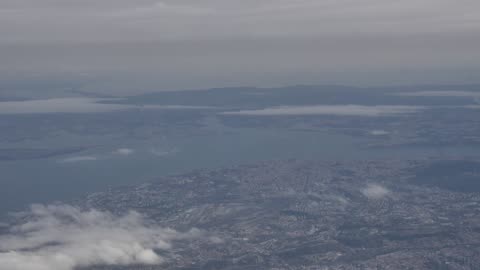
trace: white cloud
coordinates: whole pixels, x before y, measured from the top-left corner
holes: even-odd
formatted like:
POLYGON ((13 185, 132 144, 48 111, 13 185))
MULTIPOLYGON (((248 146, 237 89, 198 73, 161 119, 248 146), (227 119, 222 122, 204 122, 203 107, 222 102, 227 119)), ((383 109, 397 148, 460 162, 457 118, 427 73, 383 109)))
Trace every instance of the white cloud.
POLYGON ((123 216, 116 216, 111 213, 94 210, 83 211, 75 207, 67 205, 34 205, 29 212, 23 214, 28 220, 11 228, 9 234, 0 236, 0 270, 72 270, 78 267, 86 267, 96 265, 121 265, 144 264, 149 265, 160 264, 166 260, 165 255, 160 256, 155 250, 167 251, 171 249, 173 241, 201 236, 200 231, 195 230, 185 233, 180 233, 172 229, 162 228, 148 223, 137 212, 131 212, 123 216))
MULTIPOLYGON (((415 92, 405 92, 392 94, 394 95, 401 96, 424 97, 463 97, 472 98, 473 103, 480 104, 480 91, 419 91, 415 92)), ((462 106, 437 106, 437 108, 456 109, 460 108, 469 109, 479 109, 480 106, 476 105, 464 105, 462 106)))
POLYGON ((384 187, 377 184, 369 184, 369 185, 361 190, 362 194, 368 198, 371 199, 380 199, 386 196, 390 193, 390 191, 384 187))
POLYGON ((131 106, 116 104, 106 104, 98 103, 101 99, 85 98, 54 98, 52 99, 36 100, 16 101, 0 102, 0 114, 20 114, 43 113, 93 113, 114 111, 118 110, 127 109, 131 106))
POLYGON ((275 107, 256 110, 248 110, 228 112, 223 112, 224 115, 240 115, 263 116, 290 115, 329 115, 352 116, 380 116, 402 114, 414 113, 424 108, 425 107, 413 106, 374 106, 352 105, 317 105, 315 106, 293 106, 275 107))
POLYGON ((382 130, 373 130, 369 132, 371 133, 370 134, 374 136, 381 136, 388 135, 389 133, 388 131, 382 130))
POLYGON ((110 112, 124 110, 131 110, 135 109, 140 110, 153 110, 157 109, 172 110, 195 109, 210 109, 213 107, 201 106, 166 105, 136 105, 122 104, 100 103, 103 101, 115 101, 111 100, 94 98, 53 98, 51 99, 17 101, 12 101, 0 102, 0 114, 28 114, 51 113, 95 113, 110 112))
POLYGON ((120 148, 113 152, 115 153, 115 154, 127 156, 133 154, 134 152, 134 150, 129 148, 120 148))
POLYGON ((199 106, 179 105, 141 105, 143 106, 139 106, 139 108, 146 109, 153 109, 172 110, 193 110, 212 109, 219 109, 218 107, 206 106, 199 106))
POLYGON ((177 148, 167 149, 151 148, 149 152, 156 156, 162 157, 177 153, 180 151, 177 148))
POLYGON ((97 157, 93 156, 75 156, 71 157, 65 158, 59 161, 59 162, 64 163, 71 163, 87 161, 94 161, 98 159, 97 157))
POLYGON ((480 92, 468 91, 419 91, 417 92, 409 92, 397 93, 394 95, 405 96, 415 96, 422 97, 420 96, 429 97, 465 97, 480 98, 480 92))

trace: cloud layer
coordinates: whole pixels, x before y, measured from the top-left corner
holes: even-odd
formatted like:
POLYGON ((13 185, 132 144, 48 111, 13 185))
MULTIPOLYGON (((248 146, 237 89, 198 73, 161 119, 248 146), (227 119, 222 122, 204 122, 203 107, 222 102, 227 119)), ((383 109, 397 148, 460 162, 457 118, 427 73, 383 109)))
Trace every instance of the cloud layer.
POLYGON ((212 109, 212 107, 198 106, 165 105, 147 105, 143 106, 135 105, 121 104, 101 103, 106 99, 90 98, 80 98, 56 98, 36 100, 14 101, 10 101, 0 102, 0 114, 22 114, 45 113, 97 113, 136 109, 141 110, 184 110, 207 109, 212 109))
POLYGON ((384 84, 422 82, 478 82, 480 35, 480 2, 473 0, 296 0, 247 0, 243 1, 223 0, 139 0, 135 1, 113 0, 92 1, 58 0, 1 0, 0 5, 0 56, 4 65, 0 66, 0 75, 6 77, 63 78, 67 75, 79 80, 90 91, 129 92, 152 90, 248 85, 262 86, 303 83, 311 84, 326 83, 350 84, 375 82, 384 84))
POLYGON ((395 95, 406 96, 410 96, 429 97, 465 97, 480 98, 480 90, 479 92, 467 91, 419 91, 415 92, 408 92, 398 93, 395 95))
POLYGON ((265 116, 292 115, 328 115, 351 116, 367 116, 371 117, 413 113, 423 109, 423 107, 415 106, 373 106, 351 105, 318 105, 316 106, 293 106, 275 107, 256 110, 248 110, 228 112, 221 113, 227 115, 265 116))
POLYGON ((54 98, 52 99, 19 101, 0 102, 0 114, 18 114, 41 113, 91 113, 106 112, 127 109, 131 107, 127 105, 113 104, 107 104, 99 103, 100 99, 86 98, 54 98))
POLYGON ((361 190, 362 194, 368 198, 371 199, 379 199, 383 198, 389 194, 390 192, 388 189, 380 185, 376 184, 369 184, 369 185, 361 190))
POLYGON ((74 157, 70 157, 59 160, 60 163, 71 163, 87 161, 94 161, 98 159, 97 157, 93 156, 72 156, 74 157))
POLYGON ((120 155, 126 156, 130 155, 134 153, 134 150, 129 148, 120 148, 114 151, 115 154, 120 155))
POLYGON ((465 0, 406 0, 402 1, 368 0, 355 1, 347 0, 304 0, 300 1, 280 0, 235 1, 231 0, 207 0, 203 1, 185 0, 141 0, 135 1, 113 0, 92 1, 56 0, 1 0, 0 5, 2 25, 11 25, 16 27, 1 27, 0 31, 4 34, 4 41, 89 41, 172 40, 221 39, 232 37, 263 37, 268 36, 307 37, 325 35, 352 35, 356 29, 363 34, 374 34, 401 33, 407 35, 418 33, 450 33, 454 31, 473 32, 477 30, 480 5, 477 1, 465 0), (57 31, 50 31, 53 27, 57 31))
POLYGON ((370 135, 377 136, 382 136, 390 134, 391 133, 385 130, 373 130, 369 132, 370 135))
POLYGON ((196 229, 184 234, 171 229, 158 227, 148 223, 137 213, 131 212, 123 216, 116 216, 108 212, 93 210, 83 211, 75 207, 67 205, 33 205, 29 213, 23 213, 28 217, 27 221, 12 227, 9 234, 0 236, 0 270, 72 270, 78 267, 86 267, 96 265, 105 265, 160 264, 167 259, 157 254, 155 250, 169 251, 174 240, 197 237, 201 234, 196 229))

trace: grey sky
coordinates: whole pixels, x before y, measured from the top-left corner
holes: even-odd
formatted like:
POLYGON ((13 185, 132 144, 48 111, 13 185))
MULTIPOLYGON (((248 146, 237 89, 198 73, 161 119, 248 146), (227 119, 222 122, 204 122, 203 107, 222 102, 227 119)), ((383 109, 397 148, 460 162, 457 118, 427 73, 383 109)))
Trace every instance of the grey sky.
POLYGON ((480 60, 480 1, 472 0, 247 0, 242 1, 220 0, 167 0, 163 1, 143 0, 0 0, 0 53, 2 78, 56 78, 67 76, 90 82, 84 86, 87 90, 124 91, 137 90, 194 88, 237 85, 280 85, 302 83, 385 84, 477 82, 480 60))

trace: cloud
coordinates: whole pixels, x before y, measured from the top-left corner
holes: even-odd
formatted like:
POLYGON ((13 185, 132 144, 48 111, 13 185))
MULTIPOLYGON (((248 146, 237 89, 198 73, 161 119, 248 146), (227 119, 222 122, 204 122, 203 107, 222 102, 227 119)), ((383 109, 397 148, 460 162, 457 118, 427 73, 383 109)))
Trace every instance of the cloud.
MULTIPOLYGON (((402 96, 423 97, 461 97, 472 98, 472 101, 477 104, 480 104, 480 91, 419 91, 415 92, 408 92, 396 93, 392 95, 402 96)), ((438 106, 438 108, 447 108, 454 109, 458 108, 473 109, 479 109, 479 105, 465 105, 463 106, 438 106)))
POLYGON ((134 152, 134 150, 129 148, 120 148, 114 151, 115 154, 127 156, 133 154, 134 152))
POLYGON ((382 136, 390 134, 390 132, 383 130, 374 130, 370 131, 370 134, 374 136, 382 136))
POLYGON ((362 194, 368 198, 371 199, 380 199, 385 197, 386 196, 390 193, 390 191, 384 187, 377 184, 369 184, 369 185, 361 190, 362 194))
POLYGON ((172 110, 201 110, 216 109, 220 109, 219 107, 207 106, 199 106, 181 105, 143 105, 138 107, 145 109, 153 109, 172 110))
POLYGON ((465 97, 480 98, 480 92, 466 91, 419 91, 417 92, 409 92, 397 93, 394 95, 405 96, 409 96, 428 97, 465 97))
POLYGON ((175 148, 168 149, 156 148, 151 148, 149 152, 156 156, 162 157, 177 153, 179 152, 179 149, 175 148))
POLYGON ((377 116, 383 116, 414 113, 420 110, 424 109, 424 107, 416 106, 374 106, 352 105, 318 105, 314 106, 293 106, 275 107, 256 110, 249 110, 226 112, 220 113, 224 115, 237 115, 256 116, 299 115, 328 115, 351 116, 368 116, 372 117, 377 116))
POLYGON ((0 4, 1 22, 17 26, 0 28, 7 40, 18 41, 65 40, 85 41, 92 40, 106 41, 119 40, 189 40, 201 38, 208 39, 218 39, 227 38, 233 35, 241 37, 290 36, 297 37, 316 36, 334 33, 346 35, 351 35, 354 29, 364 33, 374 33, 378 34, 395 33, 411 34, 418 33, 447 33, 455 31, 475 32, 480 6, 476 1, 458 0, 454 3, 448 0, 406 0, 399 2, 380 0, 364 0, 360 1, 342 0, 311 0, 293 1, 287 0, 227 1, 211 0, 202 1, 188 0, 181 1, 171 0, 141 0, 135 1, 111 0, 96 1, 52 0, 3 0, 0 4), (65 22, 55 27, 58 32, 48 32, 58 21, 65 22))
POLYGON ((6 78, 15 77, 22 81, 24 77, 65 79, 66 75, 75 77, 83 87, 93 91, 113 93, 123 92, 156 91, 172 89, 249 85, 262 86, 303 83, 312 84, 390 84, 446 82, 470 83, 479 81, 476 75, 480 67, 480 55, 478 49, 480 42, 480 2, 472 0, 358 0, 246 0, 242 1, 224 0, 163 0, 139 0, 133 1, 115 0, 89 1, 61 0, 1 0, 0 6, 0 58, 6 65, 0 65, 0 74, 6 78))
POLYGON ((139 214, 134 211, 119 217, 111 213, 94 210, 84 210, 68 205, 33 205, 29 211, 23 214, 22 222, 10 228, 9 234, 0 235, 0 270, 72 270, 77 268, 98 265, 128 265, 137 264, 154 265, 164 263, 167 255, 159 255, 155 250, 163 250, 162 254, 172 249, 172 242, 176 240, 195 238, 202 236, 199 230, 193 230, 184 234, 171 229, 159 227, 149 223, 139 214))
POLYGON ((98 159, 97 157, 93 156, 75 156, 73 157, 69 157, 61 160, 58 162, 65 163, 71 163, 87 161, 94 161, 98 159))
POLYGON ((106 104, 98 103, 101 99, 85 98, 54 98, 52 99, 36 100, 16 101, 0 102, 0 114, 20 114, 43 113, 90 113, 107 112, 127 109, 131 106, 116 104, 106 104))
POLYGON ((54 98, 50 99, 29 100, 21 101, 10 101, 0 102, 0 114, 29 114, 52 113, 94 113, 111 112, 123 110, 174 110, 199 109, 210 109, 213 107, 201 106, 166 105, 136 105, 122 104, 100 103, 103 101, 114 101, 112 100, 93 98, 54 98))

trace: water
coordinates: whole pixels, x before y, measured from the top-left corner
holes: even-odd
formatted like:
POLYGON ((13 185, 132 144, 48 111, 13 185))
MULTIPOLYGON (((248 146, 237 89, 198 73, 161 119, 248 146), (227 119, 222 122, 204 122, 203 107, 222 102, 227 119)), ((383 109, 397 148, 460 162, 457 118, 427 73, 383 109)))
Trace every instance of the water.
MULTIPOLYGON (((124 156, 113 154, 114 149, 108 146, 100 147, 80 155, 93 157, 97 159, 74 162, 62 162, 63 156, 47 159, 0 162, 1 179, 0 204, 0 215, 23 208, 32 203, 44 203, 60 200, 70 200, 91 192, 100 191, 112 186, 137 184, 166 175, 182 173, 196 169, 215 168, 239 164, 253 163, 262 160, 295 158, 302 159, 329 159, 414 158, 436 156, 440 151, 436 148, 405 147, 396 149, 367 149, 360 147, 368 143, 368 139, 357 138, 324 132, 291 131, 248 129, 234 129, 227 132, 221 132, 217 134, 199 135, 188 138, 169 139, 167 144, 164 139, 141 141, 124 141, 123 145, 134 150, 132 154, 124 156)), ((479 148, 465 147, 450 147, 441 150, 464 155, 473 155, 480 153, 479 148)))

